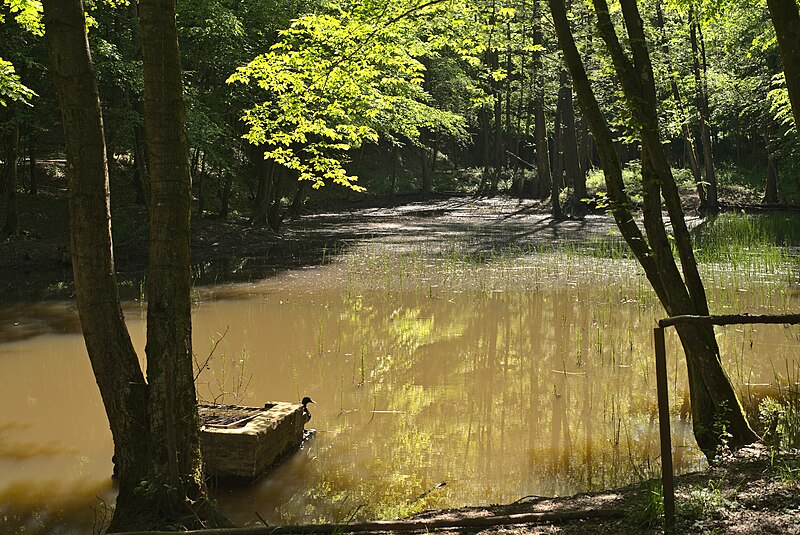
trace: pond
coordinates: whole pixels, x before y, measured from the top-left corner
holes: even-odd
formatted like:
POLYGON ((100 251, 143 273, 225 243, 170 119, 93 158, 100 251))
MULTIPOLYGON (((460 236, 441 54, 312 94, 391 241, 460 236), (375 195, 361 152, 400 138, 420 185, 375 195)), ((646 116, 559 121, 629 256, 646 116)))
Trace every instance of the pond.
MULTIPOLYGON (((260 524, 259 516, 271 524, 396 517, 431 508, 507 502, 531 495, 562 495, 617 486, 655 475, 659 468, 652 327, 663 314, 642 274, 631 260, 587 255, 568 246, 474 254, 460 246, 432 251, 421 245, 402 249, 391 243, 365 243, 328 255, 323 266, 288 271, 263 281, 197 288, 193 313, 194 348, 198 362, 210 361, 198 380, 198 394, 203 400, 259 406, 270 400, 298 400, 307 394, 316 400, 308 427, 318 430, 314 438, 270 475, 249 488, 219 487, 214 490, 224 511, 238 524, 260 524)), ((102 524, 115 495, 110 479, 112 447, 108 426, 84 348, 73 306, 65 302, 11 305, 0 310, 0 519, 14 532, 24 526, 28 533, 84 533, 102 524)), ((743 326, 718 329, 725 364, 745 401, 756 402, 766 392, 797 385, 800 329, 770 326, 743 326)), ((767 274, 709 263, 703 267, 714 312, 781 312, 797 310, 800 297, 779 270, 767 274)), ((685 366, 676 336, 668 335, 676 471, 687 472, 704 466, 687 421, 685 366)), ((133 300, 125 304, 126 318, 138 352, 144 354, 144 306, 133 300)))

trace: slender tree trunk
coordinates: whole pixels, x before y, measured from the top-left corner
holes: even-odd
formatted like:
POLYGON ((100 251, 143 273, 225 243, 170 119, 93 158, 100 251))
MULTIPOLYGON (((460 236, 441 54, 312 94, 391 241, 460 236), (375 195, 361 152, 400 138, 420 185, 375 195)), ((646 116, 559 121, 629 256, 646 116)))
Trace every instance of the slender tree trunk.
POLYGON ((2 234, 6 236, 14 236, 18 234, 19 230, 19 218, 17 200, 18 165, 19 153, 19 133, 20 129, 19 125, 16 121, 11 125, 11 130, 8 134, 5 159, 6 159, 5 171, 4 190, 6 201, 6 212, 5 221, 2 230, 2 234))
POLYGON ((787 88, 797 131, 800 135, 800 14, 796 0, 766 0, 775 29, 783 64, 787 88))
POLYGON ((698 45, 698 35, 699 23, 696 19, 693 8, 689 10, 690 37, 693 59, 693 67, 700 134, 700 139, 703 151, 703 161, 706 174, 705 179, 707 191, 706 196, 707 204, 704 208, 715 213, 718 209, 717 182, 713 157, 713 148, 710 129, 708 124, 709 114, 707 86, 705 79, 706 75, 705 71, 706 67, 704 56, 698 45), (702 72, 701 69, 701 58, 702 60, 702 72))
POLYGON ((562 112, 561 143, 564 169, 566 178, 565 184, 572 187, 576 207, 581 206, 581 199, 586 198, 586 184, 578 158, 578 148, 573 99, 573 92, 568 70, 564 67, 560 73, 561 83, 560 96, 562 100, 561 107, 562 112))
MULTIPOLYGON (((490 192, 493 194, 497 193, 501 171, 504 166, 505 148, 502 115, 502 95, 500 82, 494 82, 493 87, 494 105, 493 103, 494 117, 494 139, 493 146, 494 150, 493 161, 493 169, 491 177, 491 181, 490 192)), ((491 64, 493 70, 499 69, 499 60, 497 51, 491 54, 492 59, 491 64)))
POLYGON ((43 0, 44 22, 51 69, 58 95, 66 143, 68 194, 70 221, 70 245, 77 306, 88 354, 109 422, 114 443, 116 470, 119 482, 119 491, 110 529, 125 527, 150 527, 151 512, 134 493, 136 486, 148 477, 148 429, 146 417, 147 386, 125 324, 117 290, 111 239, 107 163, 99 98, 85 30, 84 8, 80 0, 43 0))
POLYGON ((399 150, 397 146, 393 144, 391 154, 391 166, 390 189, 390 196, 394 197, 396 193, 397 189, 397 168, 398 164, 399 150))
POLYGON ((535 49, 533 53, 533 73, 532 77, 535 85, 534 94, 534 106, 533 110, 534 120, 534 140, 536 148, 536 161, 538 180, 538 198, 545 199, 552 191, 552 179, 550 170, 549 151, 547 139, 547 132, 544 101, 544 73, 541 48, 543 44, 539 8, 540 4, 539 0, 533 0, 533 42, 535 49))
POLYGON ((765 188, 765 193, 762 201, 767 204, 778 204, 778 189, 777 170, 775 164, 773 152, 771 149, 770 136, 770 126, 771 122, 767 118, 767 123, 768 125, 765 131, 764 140, 767 153, 767 172, 765 188))
POLYGON ((35 150, 34 134, 30 133, 28 141, 29 169, 30 177, 30 183, 29 194, 34 196, 38 194, 38 183, 37 164, 35 150))
MULTIPOLYGON (((704 315, 709 312, 704 290, 697 270, 677 191, 666 156, 660 143, 653 75, 641 20, 635 0, 622 0, 621 4, 633 55, 633 63, 628 59, 617 37, 605 0, 593 0, 598 19, 598 29, 608 48, 627 100, 639 125, 642 142, 643 213, 646 239, 631 216, 630 202, 625 193, 621 177, 621 166, 613 145, 613 137, 595 98, 573 39, 562 0, 549 0, 558 39, 571 73, 582 109, 588 120, 598 146, 614 215, 621 232, 645 271, 647 277, 669 315, 692 313, 704 315), (676 265, 661 213, 661 192, 664 196, 683 270, 683 280, 676 265)), ((749 426, 729 379, 722 368, 713 329, 689 326, 677 330, 686 354, 692 398, 693 422, 695 436, 700 447, 708 457, 713 457, 722 442, 721 425, 732 435, 730 446, 735 448, 754 441, 758 438, 749 426)))
POLYGON ((287 176, 288 169, 275 163, 275 170, 272 177, 272 181, 268 203, 267 221, 269 226, 273 231, 277 232, 282 224, 284 217, 281 200, 282 198, 284 185, 287 180, 287 176))
POLYGON ((147 292, 147 361, 149 430, 151 434, 149 480, 158 487, 156 502, 160 515, 169 518, 189 518, 184 526, 203 527, 210 514, 200 449, 199 428, 193 370, 191 331, 191 289, 189 244, 190 238, 191 180, 175 13, 175 0, 139 0, 139 25, 141 34, 144 76, 145 116, 151 171, 150 247, 147 292))
POLYGON ((563 108, 563 102, 560 88, 557 102, 555 120, 553 131, 553 138, 551 162, 552 181, 551 204, 552 217, 557 220, 561 220, 563 215, 560 202, 560 192, 563 182, 564 166, 563 151, 562 147, 563 143, 563 126, 562 122, 563 108))
POLYGON ((299 181, 292 201, 288 209, 288 216, 291 218, 295 218, 299 216, 302 208, 305 197, 308 181, 299 181))
POLYGON ((769 153, 768 158, 768 162, 766 184, 763 202, 767 204, 778 204, 777 172, 773 156, 769 153))
POLYGON ((480 114, 480 120, 482 127, 482 152, 481 150, 483 167, 482 172, 481 183, 478 189, 479 194, 485 192, 486 185, 490 179, 490 149, 489 122, 488 113, 485 106, 482 106, 480 114))
POLYGON ((656 1, 657 21, 660 31, 660 36, 662 40, 662 49, 667 60, 667 67, 670 73, 670 88, 677 107, 681 117, 681 129, 689 164, 697 190, 701 208, 705 209, 708 204, 705 185, 703 183, 700 165, 698 156, 681 93, 678 85, 677 78, 672 62, 668 39, 666 34, 665 23, 661 4, 661 0, 656 1))
POLYGON ((258 184, 256 194, 253 205, 253 210, 249 222, 251 226, 258 226, 267 224, 267 215, 276 164, 271 161, 267 161, 264 157, 264 151, 263 147, 251 146, 251 160, 253 164, 254 173, 258 184))
POLYGON ((420 193, 424 196, 428 196, 432 193, 433 187, 433 182, 428 153, 429 149, 426 144, 426 136, 421 136, 421 144, 419 148, 419 153, 420 159, 422 180, 421 184, 420 193))
POLYGON ((222 177, 223 181, 223 186, 220 204, 219 216, 221 220, 226 220, 229 214, 230 199, 232 188, 233 175, 229 172, 225 172, 222 177))

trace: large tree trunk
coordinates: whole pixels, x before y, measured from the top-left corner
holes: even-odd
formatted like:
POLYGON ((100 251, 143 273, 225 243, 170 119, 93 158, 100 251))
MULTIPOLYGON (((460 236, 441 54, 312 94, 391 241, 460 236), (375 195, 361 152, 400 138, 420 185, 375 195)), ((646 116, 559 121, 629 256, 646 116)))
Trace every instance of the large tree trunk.
POLYGON ((44 22, 51 67, 61 109, 66 145, 71 254, 77 306, 87 350, 109 422, 114 442, 116 471, 119 481, 119 491, 111 527, 146 526, 149 511, 134 494, 135 487, 147 477, 147 433, 146 410, 147 387, 125 324, 117 290, 111 240, 107 162, 99 98, 85 30, 84 10, 80 0, 43 0, 44 22))
POLYGON ((775 29, 783 64, 787 88, 797 131, 800 135, 800 14, 796 0, 767 0, 769 10, 775 29))
POLYGON ((209 511, 200 450, 199 429, 192 361, 189 237, 191 200, 191 180, 175 13, 175 0, 139 0, 139 17, 143 58, 146 131, 150 158, 150 176, 151 192, 149 261, 147 292, 147 376, 149 387, 148 409, 150 435, 150 462, 148 480, 157 487, 155 504, 161 517, 179 519, 185 527, 202 527, 209 511))
MULTIPOLYGON (((628 59, 617 37, 605 0, 593 0, 598 19, 598 30, 607 45, 627 100, 641 129, 645 238, 632 217, 629 200, 624 191, 620 163, 614 147, 612 134, 596 100, 572 36, 563 0, 549 0, 558 39, 571 73, 581 107, 590 124, 601 158, 613 212, 621 233, 644 269, 647 277, 669 315, 686 314, 708 314, 705 293, 697 269, 677 190, 659 136, 653 75, 641 20, 635 0, 622 0, 623 14, 630 38, 633 62, 628 59), (683 271, 683 279, 676 266, 661 214, 661 192, 666 203, 683 271)), ((713 457, 722 443, 721 425, 732 435, 729 445, 735 448, 758 439, 748 424, 734 390, 720 363, 719 352, 712 328, 688 326, 677 330, 686 354, 691 390, 694 432, 699 446, 708 457, 713 457)))

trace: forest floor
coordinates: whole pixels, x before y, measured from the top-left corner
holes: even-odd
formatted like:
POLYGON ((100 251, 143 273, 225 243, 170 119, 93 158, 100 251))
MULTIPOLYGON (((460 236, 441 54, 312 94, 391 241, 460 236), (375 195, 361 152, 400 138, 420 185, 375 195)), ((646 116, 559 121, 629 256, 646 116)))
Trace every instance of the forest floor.
MULTIPOLYGON (((717 464, 703 471, 676 477, 676 534, 800 534, 800 455, 797 451, 775 454, 762 445, 755 444, 725 457, 717 464)), ((657 496, 659 491, 655 480, 621 488, 560 498, 526 497, 512 504, 427 512, 420 517, 447 519, 542 512, 585 511, 616 512, 620 515, 534 524, 496 526, 479 529, 458 529, 459 533, 534 534, 646 534, 663 532, 663 517, 659 513, 657 496)))
MULTIPOLYGON (((548 216, 549 204, 500 196, 479 198, 463 196, 369 200, 307 213, 287 223, 278 235, 268 229, 248 226, 244 217, 233 216, 227 221, 193 215, 192 234, 193 277, 196 284, 257 279, 282 270, 314 265, 364 242, 380 242, 396 247, 436 248, 456 242, 462 243, 468 253, 605 236, 616 229, 612 217, 600 214, 557 221, 548 216)), ((800 454, 793 452, 776 455, 760 445, 745 449, 706 471, 677 477, 678 533, 800 533, 800 454)), ((65 196, 46 192, 36 196, 19 194, 20 236, 0 240, 0 304, 72 296, 65 196)), ((651 482, 623 488, 561 498, 526 497, 512 504, 433 511, 419 515, 415 519, 445 520, 559 511, 613 511, 609 516, 559 522, 518 524, 479 528, 436 529, 450 532, 527 534, 658 533, 662 529, 651 482)), ((115 215, 115 253, 123 296, 136 293, 146 265, 147 252, 144 210, 128 206, 115 215)), ((689 209, 686 214, 696 224, 701 220, 689 209)))

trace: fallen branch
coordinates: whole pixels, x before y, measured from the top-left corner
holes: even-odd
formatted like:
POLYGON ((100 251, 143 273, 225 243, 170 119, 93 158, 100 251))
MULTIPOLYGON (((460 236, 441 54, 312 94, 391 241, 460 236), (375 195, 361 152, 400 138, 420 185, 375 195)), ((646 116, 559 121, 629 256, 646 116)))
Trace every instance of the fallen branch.
MULTIPOLYGON (((332 524, 271 526, 198 530, 182 532, 186 535, 255 535, 315 534, 414 531, 428 531, 451 528, 477 528, 517 524, 556 522, 563 522, 596 518, 621 518, 625 514, 622 510, 606 509, 555 511, 479 517, 446 519, 418 519, 387 521, 376 521, 353 524, 332 524)), ((131 532, 127 535, 165 535, 169 532, 151 531, 131 532)))
POLYGON ((795 325, 800 323, 800 314, 761 315, 741 314, 734 315, 717 315, 705 316, 683 315, 662 319, 658 321, 658 326, 663 328, 679 324, 710 325, 762 324, 788 324, 795 325))

